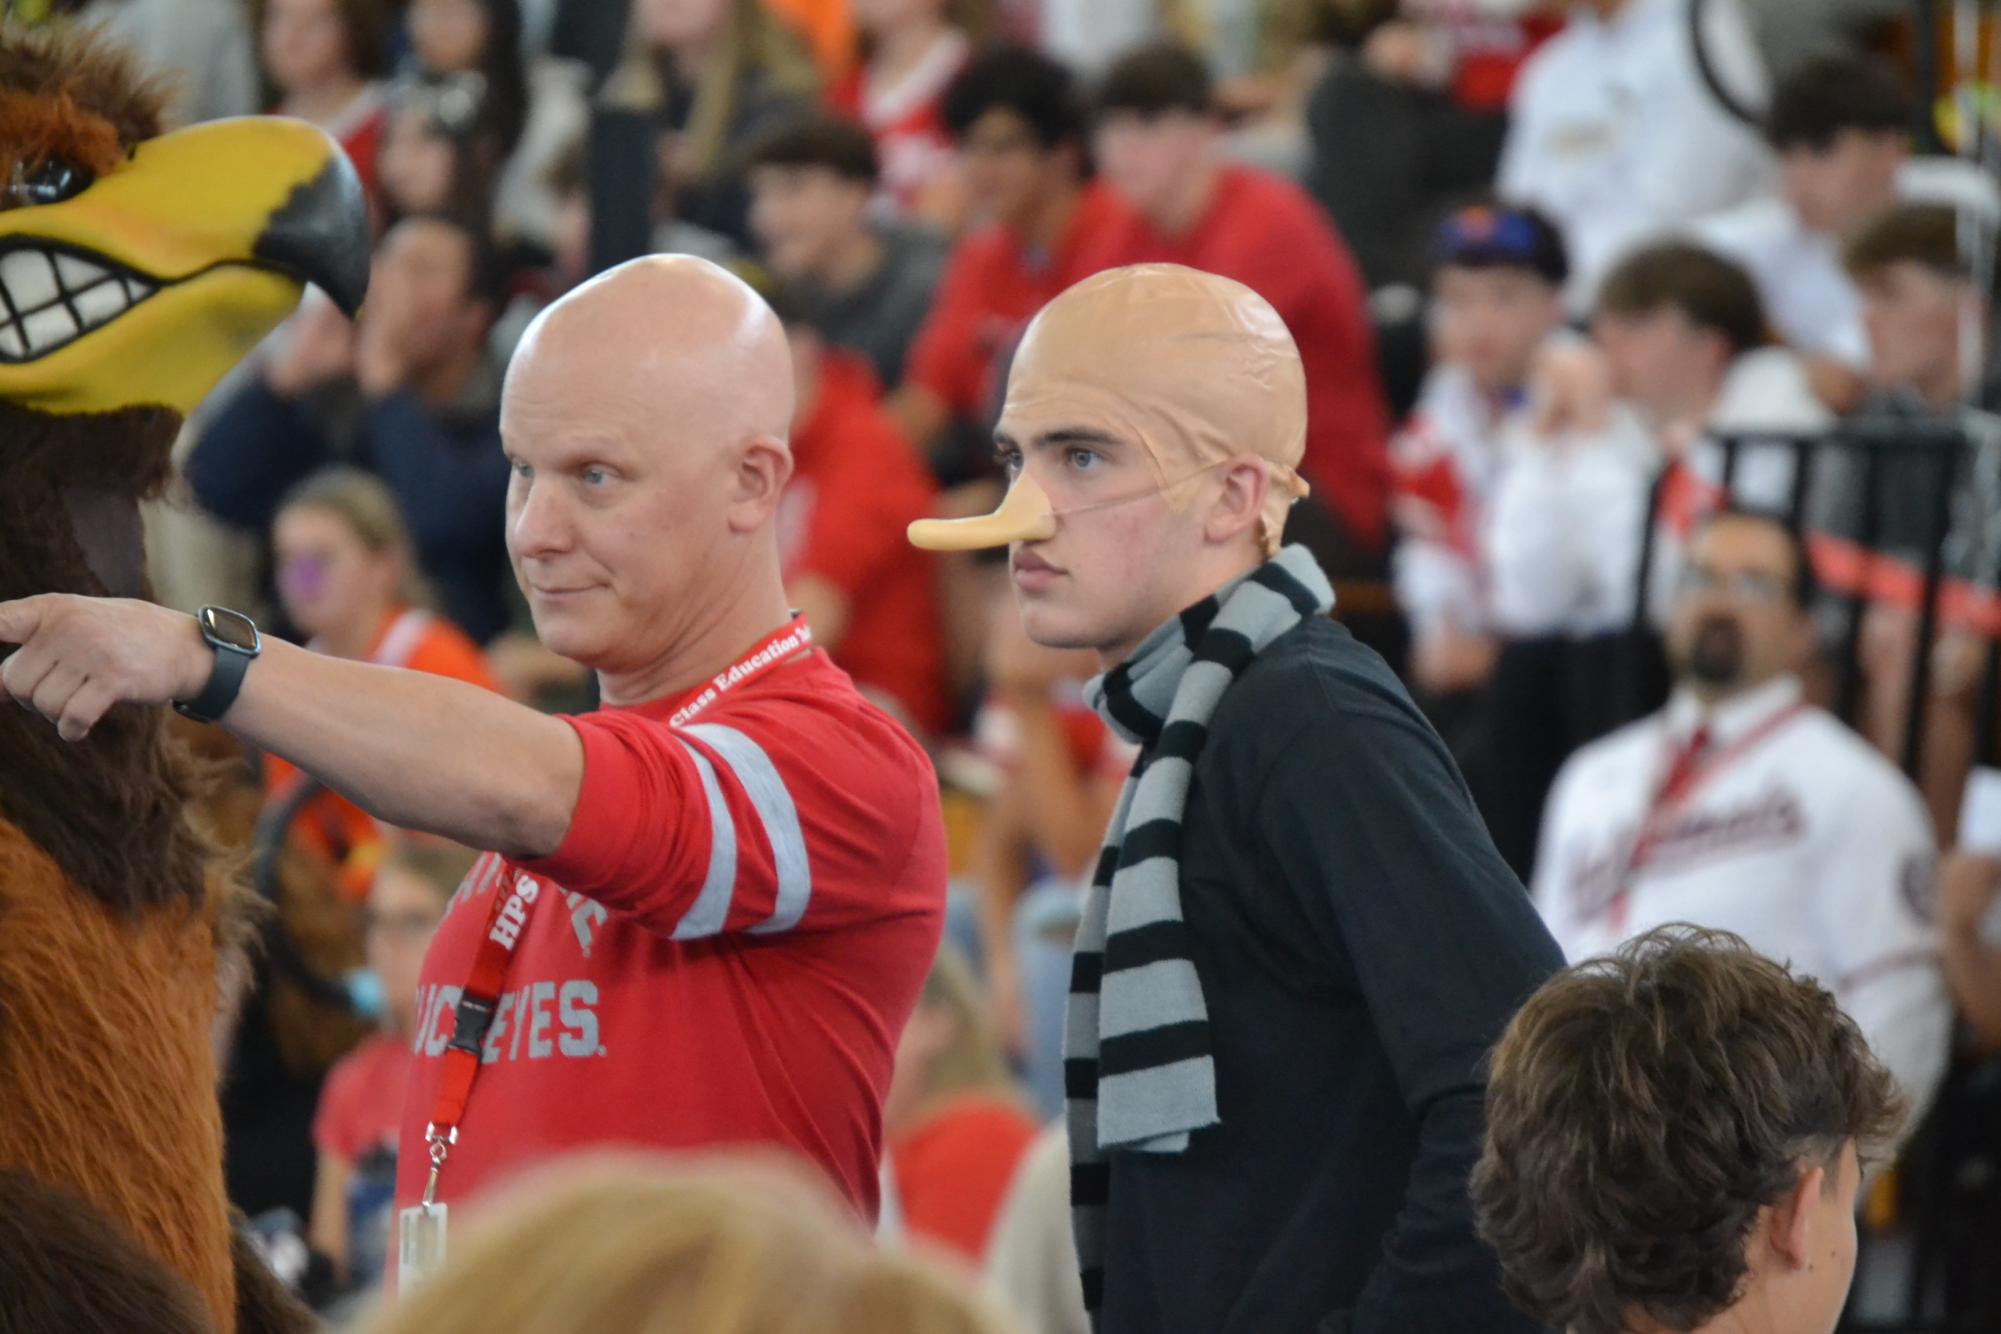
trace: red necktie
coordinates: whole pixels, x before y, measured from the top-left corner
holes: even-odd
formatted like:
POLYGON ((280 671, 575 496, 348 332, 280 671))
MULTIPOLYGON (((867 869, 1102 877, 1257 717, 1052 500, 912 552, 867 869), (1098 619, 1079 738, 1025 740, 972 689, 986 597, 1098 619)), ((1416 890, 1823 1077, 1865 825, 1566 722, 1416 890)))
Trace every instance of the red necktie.
POLYGON ((1655 812, 1681 797, 1691 784, 1710 746, 1710 736, 1706 724, 1700 724, 1676 754, 1654 804, 1655 812))

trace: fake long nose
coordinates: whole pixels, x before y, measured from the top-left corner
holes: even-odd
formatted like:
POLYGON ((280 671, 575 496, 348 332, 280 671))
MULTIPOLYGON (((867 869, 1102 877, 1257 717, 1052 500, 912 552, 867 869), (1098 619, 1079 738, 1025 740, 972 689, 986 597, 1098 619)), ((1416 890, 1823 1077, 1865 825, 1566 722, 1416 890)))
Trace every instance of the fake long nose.
POLYGON ((1014 481, 998 507, 988 515, 951 520, 919 520, 908 526, 908 540, 916 547, 936 551, 964 551, 1003 546, 1016 541, 1041 541, 1054 537, 1058 523, 1048 496, 1028 472, 1024 471, 1014 481))

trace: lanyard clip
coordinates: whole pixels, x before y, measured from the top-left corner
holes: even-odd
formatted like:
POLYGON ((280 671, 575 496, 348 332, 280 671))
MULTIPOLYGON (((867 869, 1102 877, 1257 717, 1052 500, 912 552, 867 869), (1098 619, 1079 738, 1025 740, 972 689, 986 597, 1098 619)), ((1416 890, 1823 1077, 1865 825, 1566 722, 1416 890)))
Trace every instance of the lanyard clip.
POLYGON ((433 1208, 441 1169, 451 1145, 455 1145, 458 1137, 457 1126, 448 1127, 441 1132, 434 1123, 427 1123, 425 1136, 431 1164, 421 1203, 425 1209, 433 1208))

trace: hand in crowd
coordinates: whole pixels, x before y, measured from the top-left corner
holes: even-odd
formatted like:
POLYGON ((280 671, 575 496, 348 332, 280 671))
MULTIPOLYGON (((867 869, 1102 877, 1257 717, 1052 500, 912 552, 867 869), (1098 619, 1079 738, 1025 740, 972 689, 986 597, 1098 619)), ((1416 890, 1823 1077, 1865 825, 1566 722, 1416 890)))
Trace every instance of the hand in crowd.
POLYGON ((1571 434, 1600 432, 1608 428, 1613 395, 1610 362, 1597 347, 1582 341, 1560 340, 1541 350, 1530 373, 1529 393, 1532 431, 1548 440, 1571 434))
POLYGON ((1492 673, 1497 653, 1497 643, 1491 636, 1468 632, 1452 626, 1447 626, 1418 640, 1413 649, 1412 669, 1419 683, 1427 692, 1443 695, 1477 687, 1492 673))
POLYGON ((284 398, 296 397, 354 373, 356 336, 353 325, 332 301, 316 290, 310 292, 289 324, 278 349, 266 367, 265 381, 272 392, 284 398))
POLYGON ((1977 935, 2001 892, 2001 860, 1990 855, 1956 851, 1943 858, 1940 874, 1942 924, 1947 933, 1953 935, 1977 935))
POLYGON ((369 300, 360 320, 355 339, 354 372, 363 394, 372 399, 384 397, 402 388, 410 373, 418 318, 418 305, 409 298, 407 286, 397 283, 373 283, 369 300))

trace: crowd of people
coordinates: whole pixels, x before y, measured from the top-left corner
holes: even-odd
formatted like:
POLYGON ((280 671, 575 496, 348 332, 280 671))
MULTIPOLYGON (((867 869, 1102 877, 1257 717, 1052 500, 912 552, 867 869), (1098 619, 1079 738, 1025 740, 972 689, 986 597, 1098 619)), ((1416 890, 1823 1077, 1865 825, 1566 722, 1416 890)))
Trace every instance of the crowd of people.
MULTIPOLYGON (((161 600, 263 608, 263 625, 327 657, 432 672, 547 711, 589 706, 602 684, 536 631, 502 531, 524 460, 503 442, 502 379, 530 322, 594 274, 644 253, 696 254, 744 278, 779 317, 790 353, 792 476, 775 511, 784 599, 855 686, 921 743, 943 786, 952 889, 943 945, 894 1052, 878 1234, 983 1274, 995 1308, 917 1320, 941 1278, 801 1252, 829 1209, 805 1185, 751 1171, 742 1219, 712 1180, 658 1181, 615 1163, 554 1186, 465 1261, 491 1292, 540 1292, 521 1255, 575 1286, 599 1271, 544 1245, 646 1217, 710 1218, 709 1263, 785 1273, 825 1294, 830 1329, 1086 1329, 1066 1206, 1064 1014, 1085 893, 1137 750, 1086 702, 1097 658, 1027 637, 1000 561, 909 545, 910 523, 986 512, 1011 475, 993 434, 1023 328, 1060 292, 1121 265, 1181 264, 1246 286, 1283 318, 1305 371, 1304 485, 1285 527, 1332 578, 1335 615, 1388 659, 1451 756, 1497 848, 1570 963, 1639 947, 1559 981, 1522 1012, 1494 1057, 1489 1153, 1473 1192, 1518 1304, 1572 1330, 1609 1330, 1634 1301, 1669 1329, 1694 1329, 1755 1283, 1782 1286, 1804 1256, 1842 1216, 1936 1100, 1952 1063, 2001 1046, 2001 829, 1986 665, 2001 624, 2001 432, 1986 408, 2001 185, 1913 134, 1932 98, 1862 6, 1836 6, 1807 34, 1745 0, 1133 2, 1102 0, 90 0, 79 13, 135 45, 191 121, 262 110, 309 120, 340 140, 366 187, 378 234, 368 300, 354 323, 317 294, 189 419, 176 510, 153 516, 161 600), (1549 1181, 1588 1195, 1599 1155, 1627 1172, 1641 1110, 1591 1106, 1616 1086, 1680 1107, 1690 1086, 1758 1104, 1755 1167, 1717 1189, 1754 1199, 1706 1280, 1679 1284, 1603 1260, 1588 1283, 1556 1246, 1644 1249, 1648 1199, 1538 1218, 1549 1181), (1794 1180, 1791 1112, 1745 1090, 1748 1066, 1793 1067, 1813 1113, 1811 1173, 1794 1180), (1629 1054, 1595 1080, 1551 1073, 1549 1045, 1592 1040, 1629 1054), (1716 1044, 1649 1060, 1624 1028, 1699 1023, 1716 1044), (1675 921, 1736 935, 1823 992, 1732 946, 1655 931, 1675 921), (1792 1016, 1764 1047, 1735 1016, 1792 1016)), ((453 1012, 418 964, 474 853, 394 828, 274 758, 263 789, 353 947, 331 985, 378 1029, 329 1066, 324 1046, 271 1039, 311 1018, 274 1000, 300 952, 268 951, 233 1066, 232 1182, 299 1286, 327 1309, 360 1309, 390 1264, 401 1101, 412 1053, 446 1048, 453 1012)), ((541 1055, 596 1043, 595 1013, 568 985, 523 998, 488 1039, 541 1055)), ((710 1329, 765 1329, 754 1284, 710 1299, 710 1329)), ((1418 894, 1419 864, 1372 849, 1340 863, 1418 894)), ((380 1328, 474 1328, 473 1308, 440 1298, 380 1328)), ((1329 778, 1301 757, 1277 806, 1306 820, 1329 778)), ((604 1288, 604 1319, 646 1329, 643 1301, 604 1288)), ((605 907, 569 896, 583 952, 605 907)), ((1664 1191, 1695 1169, 1663 1151, 1664 1191)))

